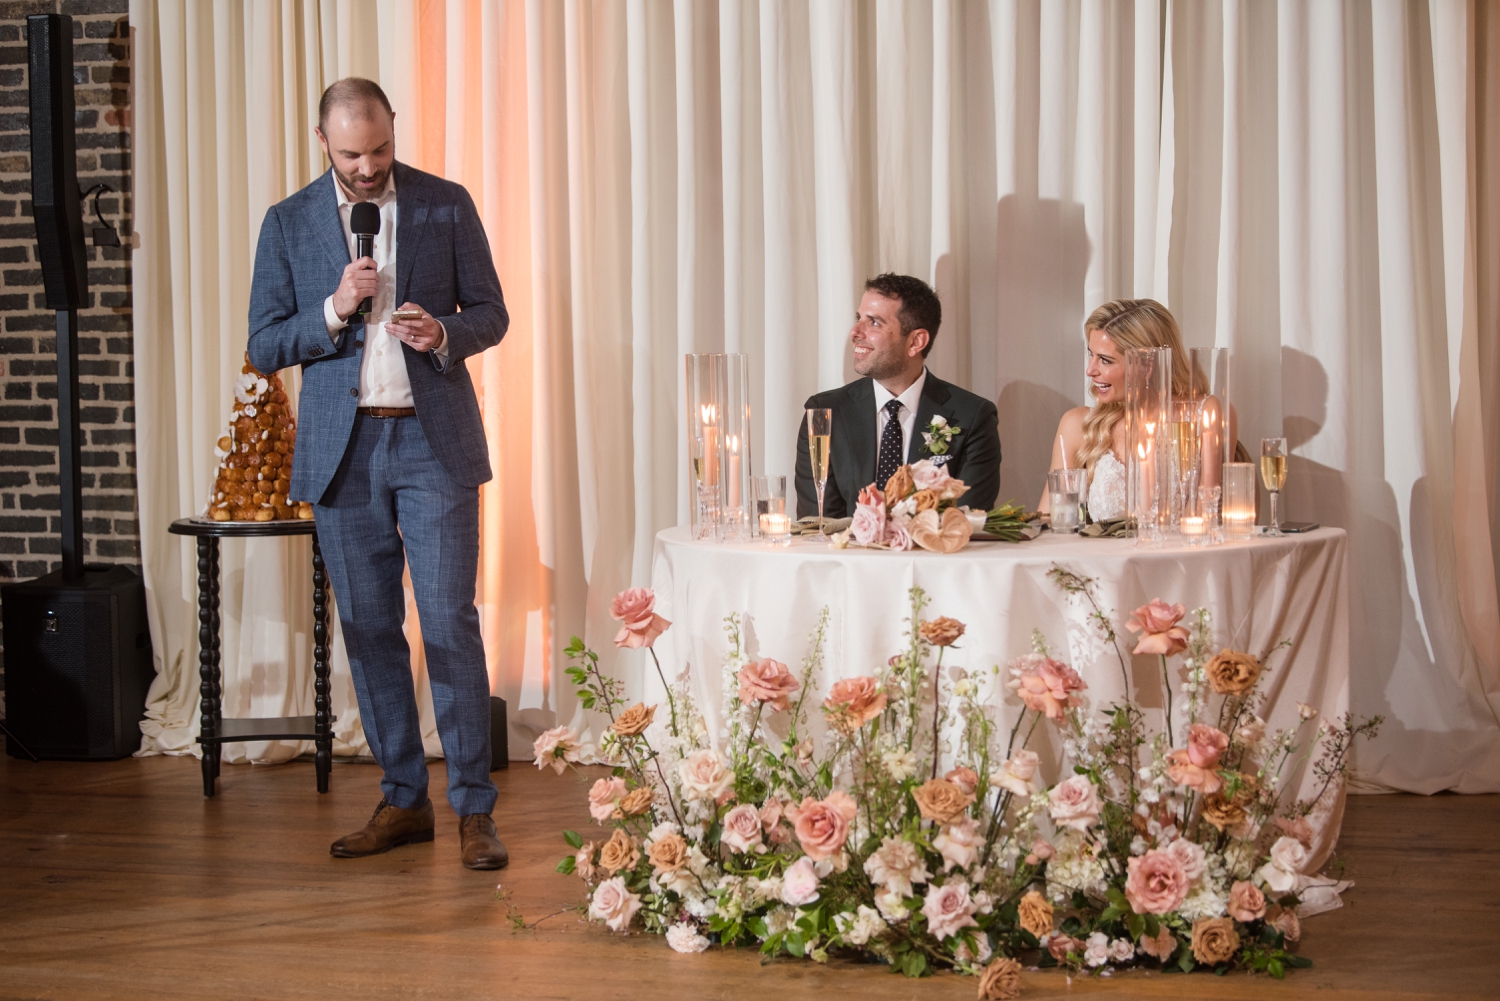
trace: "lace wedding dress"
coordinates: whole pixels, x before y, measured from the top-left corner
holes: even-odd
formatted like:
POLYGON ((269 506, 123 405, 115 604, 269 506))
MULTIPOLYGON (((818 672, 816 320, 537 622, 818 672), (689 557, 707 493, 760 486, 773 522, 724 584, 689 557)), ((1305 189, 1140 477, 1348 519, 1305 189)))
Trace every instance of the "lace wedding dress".
POLYGON ((1126 517, 1126 468, 1111 450, 1095 462, 1093 479, 1089 489, 1087 501, 1089 517, 1096 522, 1126 517))

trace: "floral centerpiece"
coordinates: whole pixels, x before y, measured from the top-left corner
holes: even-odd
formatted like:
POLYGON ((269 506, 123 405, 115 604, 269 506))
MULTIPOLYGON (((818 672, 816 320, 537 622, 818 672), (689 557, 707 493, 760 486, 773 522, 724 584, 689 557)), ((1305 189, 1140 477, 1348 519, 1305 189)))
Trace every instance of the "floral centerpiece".
POLYGON ((968 490, 965 482, 949 475, 944 464, 936 464, 929 458, 899 467, 882 488, 873 483, 861 490, 849 530, 835 537, 834 544, 839 547, 851 545, 905 551, 918 547, 937 552, 950 553, 958 551, 968 544, 972 529, 965 512, 956 506, 956 500, 968 490))
MULTIPOLYGON (((587 798, 599 835, 563 834, 571 850, 556 868, 586 881, 589 916, 619 933, 639 925, 682 953, 737 944, 822 962, 836 952, 875 958, 912 977, 945 967, 977 976, 980 999, 1014 997, 1022 963, 1084 970, 1131 966, 1258 970, 1280 978, 1288 967, 1310 965, 1288 949, 1300 937, 1299 911, 1329 906, 1344 885, 1304 874, 1313 832, 1307 818, 1345 773, 1350 745, 1380 721, 1321 723, 1309 708, 1295 728, 1269 733, 1257 713, 1265 658, 1228 650, 1212 654, 1210 615, 1155 601, 1132 614, 1136 653, 1156 655, 1170 679, 1172 657, 1186 701, 1179 725, 1152 734, 1130 694, 1118 704, 1091 708, 1084 680, 1037 635, 1033 651, 1000 668, 972 672, 949 663, 966 626, 949 618, 923 619, 927 596, 913 588, 906 647, 874 674, 840 679, 821 691, 826 609, 798 669, 744 652, 738 616, 729 616, 719 745, 683 682, 669 688, 666 720, 653 705, 625 705, 619 685, 578 638, 569 645, 570 675, 584 703, 612 721, 597 751, 618 765, 593 783, 587 798), (1040 727, 1056 728, 1065 748, 1064 777, 1047 786, 1032 739, 1040 727), (1322 788, 1311 798, 1285 802, 1281 782, 1310 753, 1322 788), (1007 699, 1015 722, 1001 724, 1007 699)), ((616 643, 649 647, 665 624, 640 590, 616 600, 617 617, 631 616, 616 643)), ((1096 605, 1093 581, 1054 566, 1051 578, 1065 593, 1094 605, 1093 626, 1126 664, 1110 616, 1096 605)), ((578 755, 579 737, 560 727, 537 740, 537 767, 568 768, 578 755)))

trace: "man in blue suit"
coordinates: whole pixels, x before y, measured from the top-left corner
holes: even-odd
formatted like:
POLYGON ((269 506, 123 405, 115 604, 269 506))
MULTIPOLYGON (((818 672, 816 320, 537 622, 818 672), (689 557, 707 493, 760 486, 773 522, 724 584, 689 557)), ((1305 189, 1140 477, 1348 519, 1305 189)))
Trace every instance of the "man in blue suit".
POLYGON ((448 777, 448 799, 460 822, 461 860, 468 868, 496 869, 509 861, 491 818, 498 791, 490 780, 489 685, 474 596, 478 554, 478 486, 492 477, 481 415, 464 359, 499 343, 509 322, 487 240, 472 200, 463 187, 396 162, 391 105, 376 83, 352 77, 331 85, 322 97, 317 133, 332 169, 268 211, 260 234, 251 293, 249 351, 253 364, 266 373, 299 364, 303 370, 291 498, 313 502, 318 534, 330 575, 368 743, 383 771, 381 802, 365 827, 333 843, 334 857, 369 856, 406 843, 433 841, 435 827, 404 624, 403 566, 409 566, 448 777), (372 255, 355 259, 350 213, 359 202, 375 203, 381 220, 372 255), (373 301, 368 316, 358 311, 367 296, 373 301))

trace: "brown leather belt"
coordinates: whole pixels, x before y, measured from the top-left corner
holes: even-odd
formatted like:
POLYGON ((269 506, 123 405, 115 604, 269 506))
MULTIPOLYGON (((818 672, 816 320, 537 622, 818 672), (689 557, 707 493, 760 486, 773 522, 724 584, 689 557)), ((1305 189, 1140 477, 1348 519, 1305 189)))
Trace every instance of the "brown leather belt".
POLYGON ((415 408, 410 407, 404 408, 376 407, 358 407, 357 413, 376 418, 390 418, 411 417, 416 415, 415 408))

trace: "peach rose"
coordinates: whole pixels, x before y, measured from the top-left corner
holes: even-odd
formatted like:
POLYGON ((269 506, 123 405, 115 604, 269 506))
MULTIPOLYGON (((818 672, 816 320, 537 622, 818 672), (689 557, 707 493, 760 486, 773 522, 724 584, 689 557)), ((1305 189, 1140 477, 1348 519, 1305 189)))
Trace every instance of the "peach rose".
POLYGON ((1023 896, 1018 905, 1018 919, 1021 927, 1039 939, 1052 931, 1054 912, 1052 904, 1039 891, 1033 890, 1023 896))
POLYGON ((1022 656, 1013 662, 1010 669, 1013 679, 1009 684, 1016 690, 1027 708, 1042 713, 1054 720, 1062 720, 1065 709, 1082 703, 1073 693, 1088 688, 1078 674, 1065 664, 1038 654, 1022 656))
POLYGON ((942 824, 947 824, 958 818, 974 801, 974 796, 966 794, 954 783, 946 779, 932 779, 911 792, 923 818, 942 824))
POLYGON ((592 882, 594 878, 596 867, 594 863, 594 857, 597 846, 595 842, 586 842, 577 852, 574 857, 575 863, 575 872, 586 882, 592 882))
POLYGON ((884 510, 886 501, 882 489, 872 484, 862 488, 858 496, 857 504, 861 506, 879 507, 884 510))
POLYGON ((1003 789, 1016 796, 1025 797, 1030 796, 1035 790, 1035 774, 1039 761, 1038 753, 1023 749, 1016 750, 1010 759, 1002 764, 989 778, 991 786, 1003 789))
POLYGON ((999 958, 985 967, 980 977, 978 988, 978 1001, 1008 1001, 1019 996, 1021 964, 1013 958, 999 958))
POLYGON ((678 766, 678 775, 684 794, 691 799, 715 801, 733 787, 735 776, 733 771, 725 767, 717 752, 710 748, 696 751, 680 762, 678 766))
POLYGON ((805 797, 800 806, 793 805, 787 808, 787 815, 794 824, 797 839, 804 852, 816 862, 831 858, 842 850, 849 834, 849 825, 859 811, 855 802, 846 792, 835 790, 822 800, 805 797))
POLYGON ((1174 751, 1168 757, 1167 775, 1176 784, 1196 789, 1207 796, 1218 792, 1224 783, 1217 771, 1220 755, 1230 742, 1228 736, 1215 728, 1204 724, 1195 724, 1191 727, 1187 749, 1174 751))
POLYGON ((944 777, 955 784, 967 796, 975 796, 979 782, 978 774, 968 767, 958 766, 946 773, 944 777))
POLYGON ((620 800, 617 806, 617 812, 620 818, 642 814, 650 808, 654 798, 654 794, 651 788, 643 786, 630 791, 620 800))
POLYGON ((647 847, 647 856, 651 864, 659 875, 677 871, 687 865, 689 854, 688 847, 681 835, 675 832, 670 832, 653 841, 647 847))
POLYGON ((1085 943, 1079 939, 1073 938, 1065 934, 1060 933, 1050 938, 1047 944, 1048 953, 1059 963, 1066 962, 1068 952, 1082 954, 1085 950, 1085 943))
POLYGON ((1300 938, 1300 921, 1293 908, 1283 908, 1278 905, 1273 905, 1268 908, 1265 917, 1266 923, 1281 932, 1286 942, 1297 942, 1300 938))
POLYGON ((1221 790, 1205 796, 1203 803, 1203 819, 1220 831, 1236 827, 1246 819, 1246 811, 1236 800, 1225 796, 1221 790))
POLYGON ((897 469, 887 481, 884 488, 884 495, 888 503, 894 504, 904 500, 914 492, 915 487, 910 466, 903 465, 897 469))
POLYGON ((1190 634, 1186 628, 1176 625, 1186 613, 1184 604, 1168 605, 1159 598, 1136 609, 1127 622, 1127 629, 1142 636, 1134 650, 1134 654, 1171 656, 1186 649, 1190 634))
POLYGON ((657 706, 646 707, 643 703, 638 703, 622 712, 611 726, 612 731, 619 736, 626 737, 635 736, 641 734, 651 725, 657 706))
POLYGON ((1229 650, 1225 648, 1205 665, 1205 675, 1214 692, 1226 695, 1241 695, 1254 688, 1263 668, 1256 658, 1248 654, 1229 650))
POLYGON ((1249 881, 1236 881, 1232 886, 1226 910, 1231 917, 1243 923, 1249 923, 1264 917, 1266 910, 1266 901, 1263 893, 1249 881))
POLYGON ((934 620, 920 622, 919 629, 921 636, 934 646, 941 647, 951 646, 963 635, 966 627, 963 623, 948 617, 941 617, 934 620))
POLYGON ((599 865, 613 875, 621 870, 634 868, 640 858, 640 854, 632 838, 622 828, 616 828, 609 839, 600 850, 599 865))
POLYGON ((594 783, 589 794, 589 813, 599 823, 611 818, 615 811, 617 803, 626 795, 626 787, 623 779, 616 777, 607 779, 601 778, 594 783))
POLYGON ((756 703, 768 704, 775 710, 786 711, 789 707, 790 696, 801 685, 784 664, 768 658, 747 664, 738 671, 739 687, 739 699, 746 706, 756 703))
POLYGON ((1139 950, 1147 955, 1164 962, 1175 952, 1178 944, 1170 929, 1164 923, 1159 925, 1159 933, 1153 937, 1142 935, 1139 941, 1139 950))
POLYGON ((722 820, 721 842, 737 852, 748 852, 763 844, 761 819, 756 807, 751 804, 740 804, 726 813, 722 820))
POLYGON ((1240 938, 1230 917, 1198 920, 1193 924, 1191 946, 1194 959, 1205 965, 1212 966, 1229 961, 1239 949, 1240 938))
POLYGON ((1128 873, 1125 891, 1127 899, 1135 913, 1166 914, 1177 909, 1185 899, 1190 882, 1177 859, 1167 851, 1156 849, 1128 859, 1128 873))
POLYGON ((915 512, 919 514, 928 510, 933 510, 937 509, 939 502, 938 494, 931 490, 918 490, 911 498, 915 507, 915 512))
POLYGON ((834 728, 847 733, 852 732, 882 713, 887 705, 887 695, 879 689, 876 679, 867 675, 835 682, 823 704, 827 717, 834 728))
POLYGON ((1049 794, 1049 814, 1058 825, 1080 831, 1085 831, 1096 823, 1103 806, 1096 787, 1086 775, 1075 775, 1055 785, 1049 794))
POLYGON ((657 637, 670 626, 670 622, 654 612, 655 594, 651 588, 630 588, 619 593, 611 602, 611 616, 623 624, 614 641, 618 647, 635 648, 651 647, 657 637))
POLYGON ((597 887, 591 899, 589 910, 590 918, 603 921, 611 930, 619 932, 627 929, 632 919, 641 906, 640 896, 629 891, 621 877, 614 877, 603 882, 597 887))

